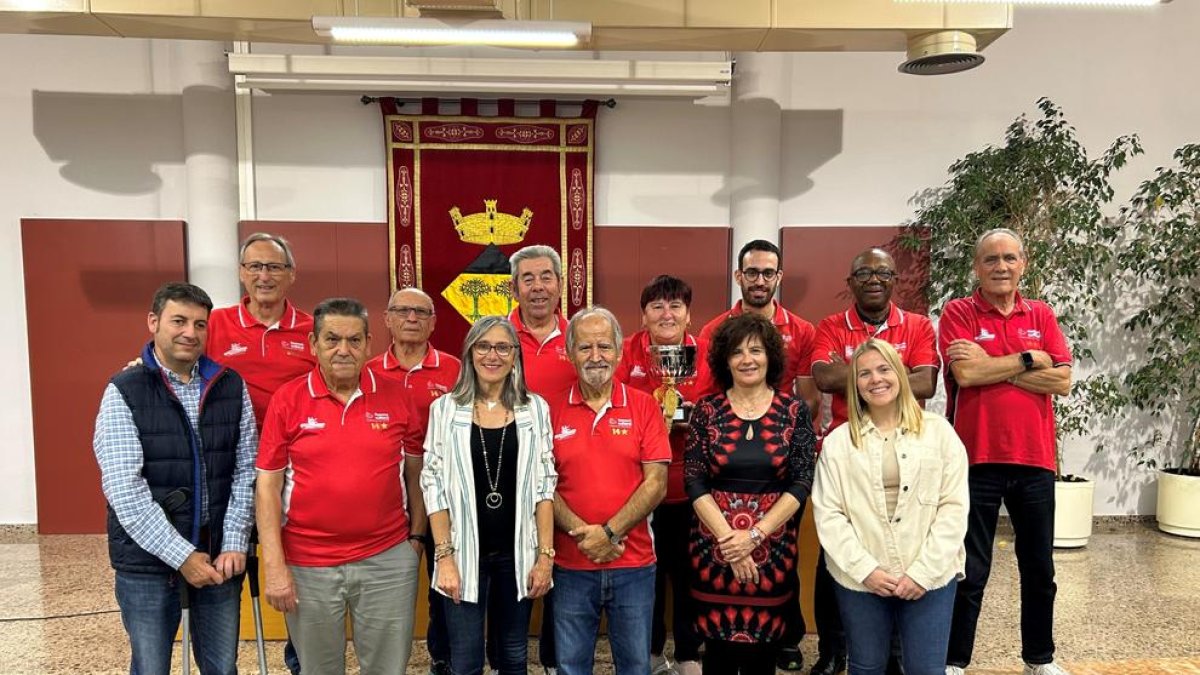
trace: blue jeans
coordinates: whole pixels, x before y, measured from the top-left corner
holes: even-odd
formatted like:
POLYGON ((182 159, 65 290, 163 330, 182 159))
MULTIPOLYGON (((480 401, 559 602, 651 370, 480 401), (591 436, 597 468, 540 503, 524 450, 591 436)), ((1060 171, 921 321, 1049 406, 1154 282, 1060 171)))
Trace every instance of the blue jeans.
POLYGON ((607 626, 616 675, 644 675, 648 673, 654 600, 655 564, 643 567, 618 569, 576 571, 556 567, 554 573, 554 629, 559 671, 564 675, 592 675, 594 654, 601 613, 607 614, 607 626))
POLYGON ((527 667, 528 630, 533 600, 517 601, 514 562, 512 554, 490 554, 480 560, 478 602, 461 602, 457 604, 447 598, 443 605, 446 628, 450 643, 450 666, 454 675, 478 675, 484 671, 484 633, 485 621, 498 648, 491 665, 502 675, 525 675, 527 667))
POLYGON ((1045 664, 1054 661, 1053 617, 1056 587, 1053 554, 1053 531, 1055 508, 1054 472, 1039 467, 999 464, 979 464, 969 468, 970 507, 968 514, 968 531, 965 538, 966 556, 965 578, 958 586, 953 626, 946 664, 966 667, 971 661, 985 588, 990 575, 995 534, 1001 502, 1007 507, 1015 537, 1015 550, 1020 580, 1022 661, 1031 664, 1045 664))
POLYGON ((886 672, 894 629, 898 629, 901 644, 902 662, 906 675, 944 675, 951 620, 953 612, 956 582, 952 580, 947 586, 928 592, 917 601, 881 597, 871 593, 852 590, 835 583, 835 590, 845 632, 849 675, 882 675, 886 672))
MULTIPOLYGON (((130 670, 131 675, 156 675, 169 673, 175 634, 180 624, 179 584, 183 583, 177 574, 151 573, 136 573, 116 571, 115 594, 130 642, 132 655, 130 670)), ((191 640, 196 663, 202 675, 236 675, 241 591, 244 574, 219 585, 191 589, 190 614, 191 640)))

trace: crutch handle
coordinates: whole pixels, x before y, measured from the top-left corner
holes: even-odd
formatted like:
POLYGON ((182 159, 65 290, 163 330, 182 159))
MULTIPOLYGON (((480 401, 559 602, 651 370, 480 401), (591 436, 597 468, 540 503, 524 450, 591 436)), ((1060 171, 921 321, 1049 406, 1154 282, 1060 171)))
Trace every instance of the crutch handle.
POLYGON ((246 574, 249 585, 250 595, 253 598, 258 598, 260 595, 260 587, 258 571, 259 563, 258 557, 252 553, 247 557, 246 564, 246 574))

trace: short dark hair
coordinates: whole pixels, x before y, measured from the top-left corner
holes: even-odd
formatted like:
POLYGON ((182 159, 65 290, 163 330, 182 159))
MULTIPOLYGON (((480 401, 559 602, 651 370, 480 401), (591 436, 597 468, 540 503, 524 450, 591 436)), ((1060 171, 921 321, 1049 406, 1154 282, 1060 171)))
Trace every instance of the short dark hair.
POLYGON ((214 306, 209 296, 201 287, 185 282, 168 282, 159 287, 153 296, 151 312, 161 318, 162 312, 168 301, 174 301, 203 307, 210 314, 214 306))
POLYGON ((643 310, 651 302, 662 300, 667 301, 680 300, 689 308, 692 300, 692 289, 689 284, 679 278, 668 275, 659 275, 654 278, 643 288, 640 299, 640 305, 643 310))
POLYGON ((752 251, 762 251, 774 254, 782 267, 782 256, 779 247, 773 243, 766 240, 758 239, 746 243, 741 249, 738 255, 738 269, 742 270, 745 256, 752 251))
POLYGON ((767 370, 766 381, 768 385, 778 388, 786 365, 786 356, 781 335, 776 327, 767 319, 758 315, 746 313, 729 317, 719 325, 712 337, 707 359, 712 374, 722 389, 730 389, 733 385, 733 377, 728 362, 735 351, 747 338, 757 337, 765 348, 767 357, 767 370))
POLYGON ((313 312, 314 326, 313 331, 315 335, 320 335, 322 329, 323 321, 326 316, 358 317, 363 323, 364 333, 369 333, 369 324, 368 313, 364 305, 354 298, 340 297, 325 299, 317 305, 313 312))

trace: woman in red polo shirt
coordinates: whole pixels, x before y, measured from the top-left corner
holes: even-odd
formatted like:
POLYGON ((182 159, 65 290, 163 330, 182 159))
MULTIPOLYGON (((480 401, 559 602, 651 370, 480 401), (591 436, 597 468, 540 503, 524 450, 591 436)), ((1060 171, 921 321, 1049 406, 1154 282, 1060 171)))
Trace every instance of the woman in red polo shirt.
POLYGON ((690 534, 689 551, 696 572, 691 592, 697 608, 696 628, 707 644, 702 664, 706 673, 775 674, 777 653, 798 623, 797 528, 802 506, 812 487, 815 440, 808 407, 779 385, 787 363, 782 338, 769 320, 749 313, 727 319, 714 333, 708 357, 709 368, 722 391, 701 399, 693 412, 685 459, 685 485, 696 515, 690 534))
POLYGON ((513 325, 503 317, 489 316, 477 320, 465 338, 460 374, 453 390, 431 404, 421 483, 434 541, 434 568, 431 587, 452 601, 444 604, 446 625, 451 644, 450 667, 455 674, 476 675, 484 670, 484 625, 499 643, 493 665, 502 675, 526 673, 527 637, 532 601, 550 590, 553 558, 553 500, 556 482, 548 406, 542 398, 527 391, 521 367, 520 343, 513 325))

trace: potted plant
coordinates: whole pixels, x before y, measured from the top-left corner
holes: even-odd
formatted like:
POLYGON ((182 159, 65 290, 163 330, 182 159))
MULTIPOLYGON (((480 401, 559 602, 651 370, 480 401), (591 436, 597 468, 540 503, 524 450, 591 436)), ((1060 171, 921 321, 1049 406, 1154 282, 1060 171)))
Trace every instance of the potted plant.
POLYGON ((1176 166, 1158 168, 1152 178, 1142 183, 1121 214, 1128 237, 1117 257, 1122 296, 1134 299, 1136 309, 1123 325, 1133 338, 1146 345, 1123 375, 1108 378, 1099 389, 1108 410, 1146 412, 1158 425, 1147 438, 1128 447, 1137 464, 1158 470, 1157 518, 1160 530, 1177 535, 1200 538, 1200 271, 1195 258, 1200 249, 1200 143, 1180 147, 1174 154, 1176 166), (1173 455, 1175 460, 1160 468, 1158 458, 1173 455))
MULTIPOLYGON (((1098 158, 1090 157, 1060 108, 1045 97, 1037 102, 1040 116, 1019 116, 1006 130, 1003 143, 970 153, 950 166, 948 182, 913 199, 919 209, 900 240, 909 249, 927 251, 929 266, 927 294, 931 308, 939 308, 949 299, 970 294, 975 286, 972 265, 976 238, 987 230, 1003 226, 1017 231, 1024 240, 1028 264, 1022 282, 1024 296, 1045 300, 1056 312, 1063 330, 1070 340, 1076 365, 1093 359, 1090 337, 1098 328, 1096 321, 1121 227, 1103 216, 1102 207, 1114 198, 1109 176, 1142 150, 1136 135, 1117 138, 1098 158)), ((1083 478, 1062 473, 1062 439, 1082 433, 1091 416, 1090 387, 1076 386, 1069 397, 1056 399, 1057 439, 1056 453, 1057 477, 1055 546, 1073 547, 1085 546, 1092 529, 1094 483, 1083 478)))

